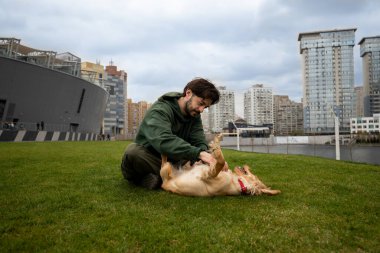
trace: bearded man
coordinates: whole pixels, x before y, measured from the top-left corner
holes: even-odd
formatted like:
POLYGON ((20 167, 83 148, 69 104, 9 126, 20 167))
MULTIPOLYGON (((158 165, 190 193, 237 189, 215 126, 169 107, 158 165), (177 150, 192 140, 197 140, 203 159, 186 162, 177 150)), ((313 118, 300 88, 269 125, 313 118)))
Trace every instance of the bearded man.
POLYGON ((152 105, 146 113, 133 143, 128 146, 123 156, 121 166, 122 173, 125 179, 134 184, 140 186, 150 189, 156 189, 160 187, 162 183, 160 175, 161 163, 161 155, 165 155, 173 163, 181 163, 189 161, 194 162, 200 160, 208 164, 215 162, 215 158, 208 152, 208 145, 206 141, 200 114, 207 108, 219 101, 220 94, 214 84, 203 78, 196 78, 189 82, 184 88, 183 93, 175 92, 171 92, 163 95, 152 105))

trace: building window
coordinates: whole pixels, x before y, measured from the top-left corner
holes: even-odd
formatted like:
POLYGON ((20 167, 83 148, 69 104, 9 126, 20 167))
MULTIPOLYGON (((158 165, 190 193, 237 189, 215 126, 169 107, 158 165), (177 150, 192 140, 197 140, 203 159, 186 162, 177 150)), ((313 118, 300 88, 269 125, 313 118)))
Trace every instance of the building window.
POLYGON ((77 112, 78 113, 80 113, 84 97, 85 93, 86 90, 84 89, 82 89, 82 91, 78 107, 77 112))

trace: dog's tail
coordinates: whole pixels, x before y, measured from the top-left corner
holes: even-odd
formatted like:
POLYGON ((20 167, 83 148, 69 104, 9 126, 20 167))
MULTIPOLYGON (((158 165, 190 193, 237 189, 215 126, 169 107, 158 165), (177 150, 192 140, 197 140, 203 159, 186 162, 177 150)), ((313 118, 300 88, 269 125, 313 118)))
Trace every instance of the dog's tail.
POLYGON ((261 192, 270 196, 277 195, 281 193, 281 191, 279 190, 273 190, 269 188, 265 188, 267 189, 261 189, 261 192))

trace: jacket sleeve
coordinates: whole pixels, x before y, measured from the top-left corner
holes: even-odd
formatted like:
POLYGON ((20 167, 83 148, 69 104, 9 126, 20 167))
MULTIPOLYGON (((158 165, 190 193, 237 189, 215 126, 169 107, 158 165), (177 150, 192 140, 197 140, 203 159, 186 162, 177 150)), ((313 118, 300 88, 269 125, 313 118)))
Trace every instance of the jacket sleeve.
POLYGON ((164 110, 157 109, 149 111, 149 116, 144 120, 143 125, 141 129, 146 139, 147 143, 146 145, 151 145, 158 153, 167 155, 169 157, 178 160, 189 160, 194 161, 198 160, 199 154, 203 149, 199 147, 194 146, 172 133, 171 129, 172 121, 174 116, 164 110))
POLYGON ((202 123, 200 116, 195 122, 192 128, 192 130, 190 136, 189 141, 193 146, 200 147, 202 151, 207 150, 208 150, 208 145, 206 141, 206 140, 202 123))

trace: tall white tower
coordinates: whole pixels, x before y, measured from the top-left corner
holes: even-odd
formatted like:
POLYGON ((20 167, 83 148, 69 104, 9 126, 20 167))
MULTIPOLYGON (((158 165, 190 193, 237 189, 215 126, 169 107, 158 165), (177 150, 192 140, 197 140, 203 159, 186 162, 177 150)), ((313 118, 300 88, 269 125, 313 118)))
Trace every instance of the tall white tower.
POLYGON ((300 52, 302 60, 303 86, 304 133, 333 133, 335 130, 335 113, 339 118, 341 129, 349 132, 350 128, 350 118, 355 115, 354 75, 354 63, 353 48, 355 44, 355 34, 356 28, 351 29, 333 30, 300 33, 298 39, 300 42, 300 52), (331 111, 334 110, 334 115, 331 111))
POLYGON ((244 117, 248 124, 257 125, 269 124, 273 124, 273 93, 271 87, 264 87, 263 84, 252 85, 247 92, 244 93, 244 117))
POLYGON ((221 86, 216 88, 220 91, 220 99, 218 103, 209 107, 209 124, 211 132, 222 132, 222 129, 228 127, 228 122, 234 121, 235 109, 235 95, 233 91, 228 91, 225 86, 221 86))

